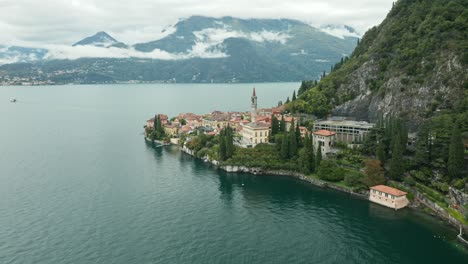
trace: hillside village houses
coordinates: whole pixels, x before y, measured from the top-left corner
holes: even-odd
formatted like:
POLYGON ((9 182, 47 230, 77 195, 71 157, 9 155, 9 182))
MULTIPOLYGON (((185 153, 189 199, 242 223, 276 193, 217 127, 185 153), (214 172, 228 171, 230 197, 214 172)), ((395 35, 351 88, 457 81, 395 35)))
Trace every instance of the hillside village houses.
MULTIPOLYGON (((226 112, 216 111, 203 115, 199 115, 192 113, 182 113, 169 120, 167 115, 161 114, 159 116, 165 132, 168 137, 176 138, 188 134, 204 133, 208 135, 216 135, 224 128, 228 126, 232 127, 238 136, 235 142, 237 146, 245 148, 250 147, 254 147, 259 144, 268 143, 271 131, 272 116, 274 116, 280 121, 284 118, 286 126, 286 130, 290 131, 293 121, 296 125, 299 119, 289 115, 281 115, 285 108, 282 106, 270 108, 257 109, 257 96, 255 88, 253 88, 251 99, 251 108, 249 112, 226 112)), ((304 137, 312 133, 315 148, 320 147, 325 159, 328 154, 333 153, 333 146, 337 141, 344 140, 347 142, 357 142, 357 139, 361 140, 373 125, 368 123, 358 122, 346 120, 335 120, 318 121, 314 126, 314 132, 309 131, 305 126, 299 126, 301 136, 304 137)), ((154 128, 154 118, 150 118, 146 123, 147 128, 154 128)))

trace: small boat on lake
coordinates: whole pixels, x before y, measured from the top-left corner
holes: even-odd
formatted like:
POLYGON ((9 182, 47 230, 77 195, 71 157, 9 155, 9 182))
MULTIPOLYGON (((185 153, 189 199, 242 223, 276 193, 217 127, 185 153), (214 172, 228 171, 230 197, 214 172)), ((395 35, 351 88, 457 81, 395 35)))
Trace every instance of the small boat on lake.
POLYGON ((17 102, 17 99, 16 98, 12 98, 11 100, 10 98, 10 102, 14 102, 12 103, 17 102))

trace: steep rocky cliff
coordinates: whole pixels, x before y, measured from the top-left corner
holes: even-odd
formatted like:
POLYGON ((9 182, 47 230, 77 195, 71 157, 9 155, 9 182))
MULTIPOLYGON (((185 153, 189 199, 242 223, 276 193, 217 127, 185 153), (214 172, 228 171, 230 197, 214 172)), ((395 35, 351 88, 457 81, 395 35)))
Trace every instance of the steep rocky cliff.
POLYGON ((468 13, 468 1, 462 0, 445 1, 441 0, 399 0, 394 5, 384 21, 378 26, 370 29, 364 36, 351 57, 337 64, 329 75, 323 78, 319 83, 301 87, 299 100, 290 106, 291 111, 316 113, 317 103, 313 99, 322 96, 327 99, 322 102, 329 113, 347 116, 354 116, 359 119, 375 121, 379 115, 397 114, 406 117, 410 122, 410 126, 414 129, 425 119, 432 116, 437 112, 454 112, 467 111, 465 98, 468 88, 468 13))

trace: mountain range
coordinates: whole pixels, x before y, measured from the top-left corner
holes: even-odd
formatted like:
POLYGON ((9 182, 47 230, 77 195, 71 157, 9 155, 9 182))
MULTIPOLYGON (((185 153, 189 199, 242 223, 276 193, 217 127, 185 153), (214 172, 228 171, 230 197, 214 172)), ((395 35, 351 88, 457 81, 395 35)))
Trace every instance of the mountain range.
POLYGON ((193 16, 185 19, 181 19, 175 24, 163 30, 163 37, 152 41, 130 45, 120 42, 105 32, 100 32, 77 42, 71 46, 54 46, 42 48, 25 48, 23 53, 18 53, 18 48, 0 46, 0 64, 14 58, 15 63, 6 63, 0 67, 0 82, 8 84, 12 80, 55 83, 101 83, 124 82, 257 82, 296 81, 317 78, 332 65, 343 57, 351 54, 356 45, 359 34, 352 28, 348 26, 327 25, 322 27, 315 27, 307 23, 290 19, 243 19, 231 17, 218 18, 198 16, 193 16))

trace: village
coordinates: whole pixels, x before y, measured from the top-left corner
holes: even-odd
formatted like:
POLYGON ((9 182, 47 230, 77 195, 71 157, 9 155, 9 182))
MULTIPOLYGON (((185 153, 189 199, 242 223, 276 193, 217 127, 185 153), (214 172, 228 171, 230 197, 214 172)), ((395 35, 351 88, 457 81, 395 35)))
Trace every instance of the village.
MULTIPOLYGON (((215 111, 202 115, 191 113, 182 113, 170 119, 166 114, 156 114, 154 118, 147 120, 145 127, 145 137, 150 141, 163 145, 171 144, 184 146, 192 140, 192 136, 201 134, 209 136, 219 135, 226 128, 230 128, 234 131, 233 144, 240 148, 255 148, 258 144, 275 145, 272 141, 272 126, 282 122, 285 126, 286 131, 296 130, 300 132, 300 138, 310 138, 315 153, 325 159, 332 157, 338 153, 337 143, 344 144, 348 147, 353 148, 362 144, 375 124, 364 121, 356 121, 344 117, 330 116, 326 119, 322 120, 314 118, 313 122, 306 121, 302 118, 286 112, 283 105, 271 108, 257 109, 257 95, 254 87, 251 98, 251 110, 244 112, 229 112, 215 111)), ((381 184, 369 187, 367 199, 374 202, 396 210, 406 207, 409 203, 407 192, 381 184)), ((414 137, 409 137, 407 145, 414 144, 414 137)))

